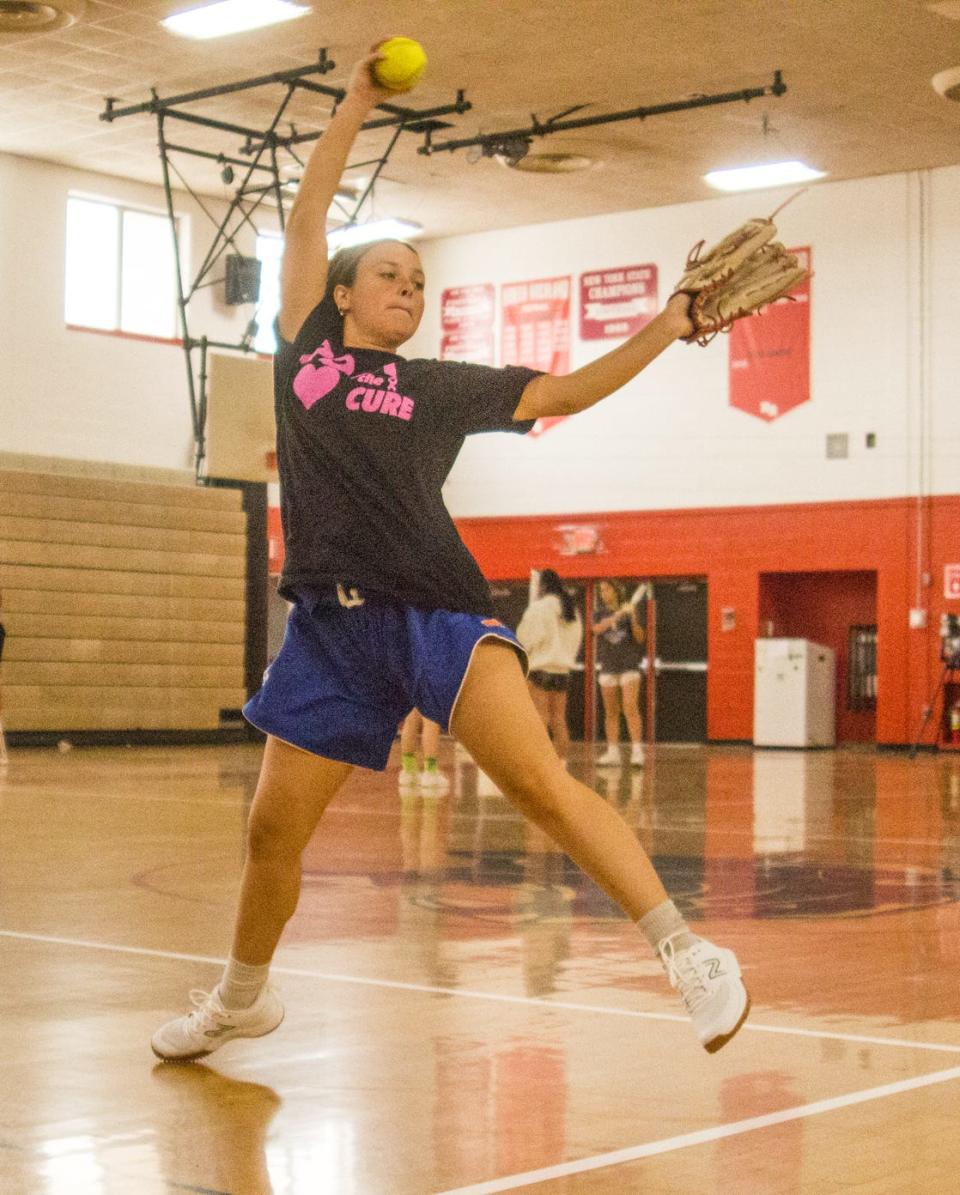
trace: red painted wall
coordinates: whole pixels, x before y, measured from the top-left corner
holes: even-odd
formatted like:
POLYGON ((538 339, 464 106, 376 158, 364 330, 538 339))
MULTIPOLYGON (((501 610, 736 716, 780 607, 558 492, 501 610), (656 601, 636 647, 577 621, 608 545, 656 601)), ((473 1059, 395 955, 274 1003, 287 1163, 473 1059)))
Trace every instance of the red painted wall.
MULTIPOLYGON (((751 740, 753 708, 753 644, 760 627, 760 573, 851 571, 876 573, 876 620, 879 640, 876 738, 879 743, 911 744, 940 676, 938 626, 942 609, 960 613, 960 601, 947 602, 943 595, 943 565, 960 560, 960 495, 922 500, 900 499, 821 504, 458 520, 459 530, 488 578, 505 580, 527 577, 530 567, 554 567, 562 576, 593 577, 609 575, 706 576, 709 589, 708 736, 714 740, 751 740), (559 551, 572 537, 559 529, 571 524, 597 528, 602 547, 595 553, 567 556, 559 551), (929 609, 926 629, 908 629, 909 608, 917 604, 929 609), (737 626, 728 632, 720 629, 722 608, 734 608, 737 626)), ((936 718, 932 718, 923 741, 936 741, 936 718)))
MULTIPOLYGON (((895 499, 857 502, 457 520, 461 535, 490 580, 526 579, 531 567, 554 567, 562 576, 588 578, 607 576, 705 576, 708 582, 708 735, 711 740, 748 740, 752 739, 754 642, 762 626, 760 579, 762 573, 858 572, 876 574, 875 618, 860 617, 866 608, 863 591, 840 600, 823 596, 816 613, 825 643, 836 646, 831 637, 842 620, 876 622, 878 629, 878 692, 875 741, 882 744, 910 744, 919 732, 925 709, 940 681, 939 620, 944 609, 960 615, 960 599, 944 599, 944 565, 960 562, 960 494, 926 499, 895 499), (589 544, 592 537, 572 534, 570 526, 597 529, 599 549, 577 555, 564 554, 572 543, 589 544), (912 606, 927 608, 927 627, 909 629, 908 614, 912 606), (734 609, 736 625, 732 630, 721 630, 721 609, 734 609)), ((278 511, 270 510, 271 574, 283 567, 278 511)), ((936 742, 940 709, 928 721, 921 742, 936 742)), ((870 732, 844 719, 840 731, 855 739, 870 732)))

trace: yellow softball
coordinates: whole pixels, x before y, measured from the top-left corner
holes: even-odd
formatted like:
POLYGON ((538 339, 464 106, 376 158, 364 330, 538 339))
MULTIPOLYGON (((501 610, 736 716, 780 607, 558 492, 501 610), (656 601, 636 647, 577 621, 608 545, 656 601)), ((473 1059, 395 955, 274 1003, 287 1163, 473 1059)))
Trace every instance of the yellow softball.
POLYGON ((393 91, 407 91, 419 81, 427 66, 427 57, 421 45, 415 39, 399 36, 389 39, 380 44, 378 51, 383 57, 374 64, 374 73, 378 82, 383 86, 393 91))

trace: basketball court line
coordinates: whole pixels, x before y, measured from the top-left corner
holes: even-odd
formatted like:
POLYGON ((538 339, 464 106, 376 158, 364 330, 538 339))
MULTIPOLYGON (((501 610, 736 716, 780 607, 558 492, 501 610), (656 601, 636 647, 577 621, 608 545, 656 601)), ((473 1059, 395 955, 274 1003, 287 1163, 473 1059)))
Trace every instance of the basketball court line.
MULTIPOLYGON (((449 988, 401 981, 331 973, 315 969, 293 967, 276 964, 271 967, 271 973, 326 982, 535 1007, 550 1011, 577 1012, 688 1024, 687 1015, 617 1008, 570 1001, 547 999, 461 988, 449 988)), ((223 968, 228 960, 216 957, 9 930, 0 930, 0 938, 186 962, 223 968)), ((903 1039, 782 1026, 757 1024, 749 1020, 740 1031, 838 1041, 854 1044, 960 1054, 960 1044, 933 1043, 903 1039)))
POLYGON ((516 1190, 554 1179, 560 1179, 612 1166, 620 1165, 694 1146, 704 1144, 832 1111, 841 1110, 864 1103, 935 1085, 960 1079, 960 1066, 868 1089, 738 1121, 565 1163, 440 1192, 435 1195, 495 1195, 516 1190))

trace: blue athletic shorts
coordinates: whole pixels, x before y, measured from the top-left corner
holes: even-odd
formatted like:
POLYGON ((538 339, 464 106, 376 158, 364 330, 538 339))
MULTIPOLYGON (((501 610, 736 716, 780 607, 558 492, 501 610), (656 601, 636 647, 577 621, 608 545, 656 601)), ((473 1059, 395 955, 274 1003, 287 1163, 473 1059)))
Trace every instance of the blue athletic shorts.
POLYGON ((339 587, 328 594, 304 590, 290 612, 282 648, 265 673, 262 687, 247 703, 242 711, 249 722, 262 731, 315 755, 383 771, 399 724, 414 707, 446 730, 475 648, 485 638, 500 638, 516 649, 525 669, 526 655, 512 631, 494 618, 441 610, 427 611, 339 587))

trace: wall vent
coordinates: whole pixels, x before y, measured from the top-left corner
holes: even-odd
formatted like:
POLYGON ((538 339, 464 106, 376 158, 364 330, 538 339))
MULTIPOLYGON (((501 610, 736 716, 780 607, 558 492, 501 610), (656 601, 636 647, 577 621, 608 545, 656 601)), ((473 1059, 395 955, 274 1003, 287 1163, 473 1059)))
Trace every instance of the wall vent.
POLYGON ((826 435, 826 455, 827 459, 844 459, 849 457, 849 438, 847 433, 831 433, 826 435))

